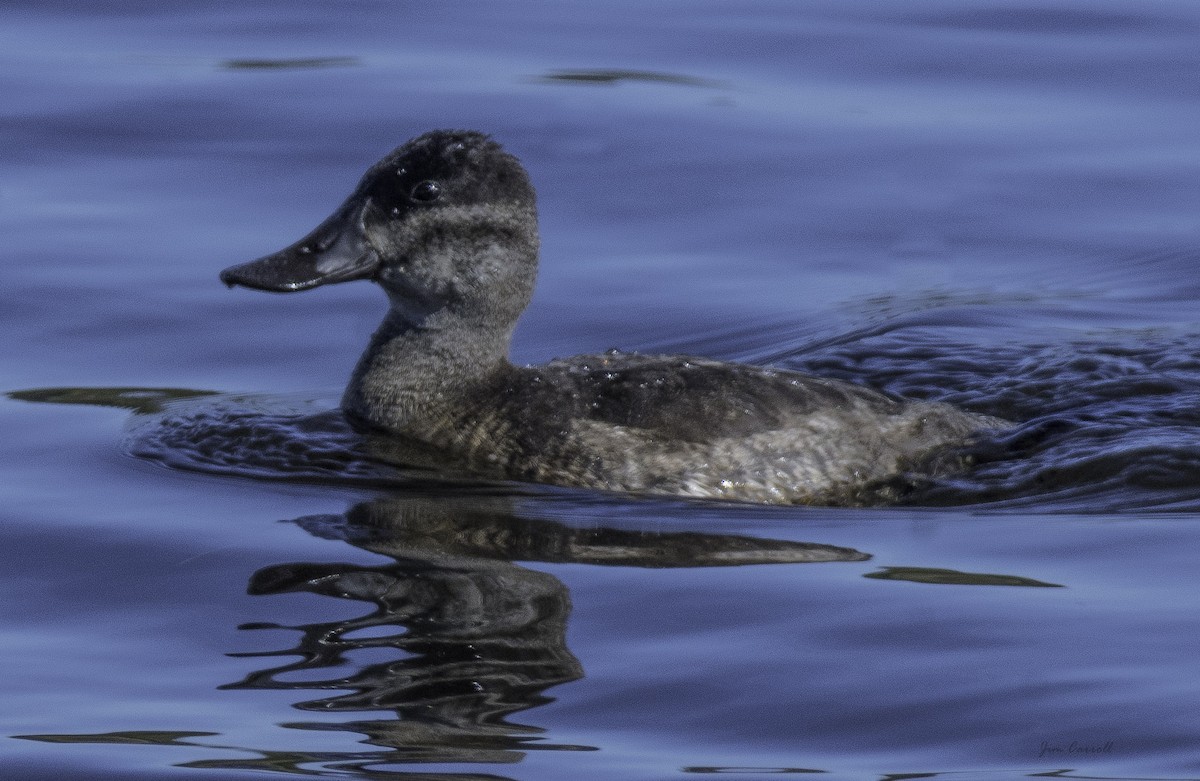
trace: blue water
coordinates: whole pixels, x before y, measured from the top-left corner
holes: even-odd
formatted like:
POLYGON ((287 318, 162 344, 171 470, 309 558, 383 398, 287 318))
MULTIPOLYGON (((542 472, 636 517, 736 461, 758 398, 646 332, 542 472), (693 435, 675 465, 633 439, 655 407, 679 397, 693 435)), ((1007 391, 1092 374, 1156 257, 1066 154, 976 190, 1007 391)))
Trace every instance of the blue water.
POLYGON ((290 774, 437 779, 679 779, 693 776, 875 778, 907 773, 949 778, 1200 778, 1200 436, 1200 282, 1200 5, 1191 2, 631 3, 194 3, 7 2, 0 11, 0 212, 5 262, 0 297, 0 589, 0 777, 18 779, 258 779, 290 774), (524 363, 611 348, 700 354, 814 371, 908 396, 944 399, 1019 425, 977 447, 972 471, 925 486, 893 508, 780 508, 636 498, 523 485, 482 485, 456 476, 382 473, 359 461, 333 410, 348 373, 385 307, 378 289, 357 283, 286 297, 223 289, 217 271, 292 243, 337 206, 369 164, 407 138, 437 126, 484 129, 524 160, 538 188, 544 251, 537 295, 516 336, 513 358, 524 363))

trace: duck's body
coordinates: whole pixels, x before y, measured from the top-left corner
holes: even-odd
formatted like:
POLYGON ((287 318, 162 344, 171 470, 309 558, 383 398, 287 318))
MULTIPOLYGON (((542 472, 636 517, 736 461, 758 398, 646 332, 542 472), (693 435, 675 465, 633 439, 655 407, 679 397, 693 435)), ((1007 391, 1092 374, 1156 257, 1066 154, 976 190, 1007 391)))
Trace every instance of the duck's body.
POLYGON ((559 360, 539 367, 515 367, 507 359, 511 331, 533 292, 538 246, 533 189, 519 163, 484 135, 436 131, 409 142, 372 168, 346 204, 307 238, 280 253, 222 272, 224 282, 284 292, 354 278, 371 278, 387 290, 392 307, 357 366, 342 403, 351 418, 442 455, 445 461, 489 476, 613 490, 778 503, 845 503, 869 486, 917 467, 925 456, 1001 422, 936 403, 897 400, 865 388, 796 373, 687 357, 610 354, 559 360))
POLYGON ((865 486, 917 467, 922 456, 947 443, 959 442, 982 425, 983 419, 942 404, 900 401, 858 386, 796 373, 688 357, 613 353, 557 360, 542 366, 518 367, 505 360, 487 362, 478 355, 455 360, 458 335, 390 327, 385 323, 360 362, 342 402, 347 413, 375 428, 430 446, 450 463, 480 474, 547 483, 624 491, 776 503, 846 503, 854 501, 865 486))

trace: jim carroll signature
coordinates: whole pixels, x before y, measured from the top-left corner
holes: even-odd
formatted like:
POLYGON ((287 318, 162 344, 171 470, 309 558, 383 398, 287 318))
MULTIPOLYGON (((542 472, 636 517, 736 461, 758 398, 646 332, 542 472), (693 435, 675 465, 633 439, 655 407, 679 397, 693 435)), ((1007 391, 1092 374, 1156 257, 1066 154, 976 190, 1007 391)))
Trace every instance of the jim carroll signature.
POLYGON ((1039 748, 1038 758, 1061 756, 1087 756, 1114 753, 1115 741, 1110 739, 1099 741, 1079 741, 1073 740, 1068 743, 1064 743, 1049 741, 1042 741, 1039 748))

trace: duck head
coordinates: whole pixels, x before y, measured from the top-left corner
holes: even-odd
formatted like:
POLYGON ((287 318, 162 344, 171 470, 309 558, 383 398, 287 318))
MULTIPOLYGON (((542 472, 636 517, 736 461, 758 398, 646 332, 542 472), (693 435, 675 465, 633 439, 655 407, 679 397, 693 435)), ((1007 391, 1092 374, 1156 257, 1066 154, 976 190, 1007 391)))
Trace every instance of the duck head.
POLYGON ((407 142, 370 168, 347 200, 311 233, 287 248, 254 261, 225 269, 219 277, 228 285, 277 292, 303 291, 327 284, 363 279, 375 281, 389 294, 393 313, 410 325, 434 327, 440 321, 462 322, 493 328, 511 327, 530 300, 536 273, 538 245, 535 192, 521 163, 484 134, 467 131, 432 131, 407 142))

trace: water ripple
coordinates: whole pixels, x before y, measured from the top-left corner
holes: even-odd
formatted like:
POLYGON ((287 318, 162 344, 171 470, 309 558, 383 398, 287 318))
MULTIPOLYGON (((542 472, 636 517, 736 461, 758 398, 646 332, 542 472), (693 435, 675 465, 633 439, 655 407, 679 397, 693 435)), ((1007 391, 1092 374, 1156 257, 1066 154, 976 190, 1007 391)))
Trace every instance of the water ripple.
MULTIPOLYGON (((908 505, 1015 507, 1077 512, 1144 511, 1194 511, 1200 507, 1200 492, 1193 477, 1200 469, 1200 449, 1195 448, 1195 432, 1200 422, 1200 340, 1195 335, 1155 336, 1141 332, 1109 333, 1104 340, 1037 345, 954 342, 923 315, 898 324, 894 321, 777 353, 776 362, 798 370, 865 384, 905 397, 940 400, 1016 422, 1016 426, 941 456, 951 468, 935 470, 936 478, 906 477, 900 500, 908 505)), ((128 453, 175 468, 260 479, 346 485, 516 492, 520 487, 468 479, 399 442, 364 436, 352 428, 330 398, 219 394, 178 389, 61 388, 14 392, 10 396, 26 400, 118 406, 135 411, 125 443, 128 453)), ((743 352, 762 355, 762 347, 743 342, 743 352)))

